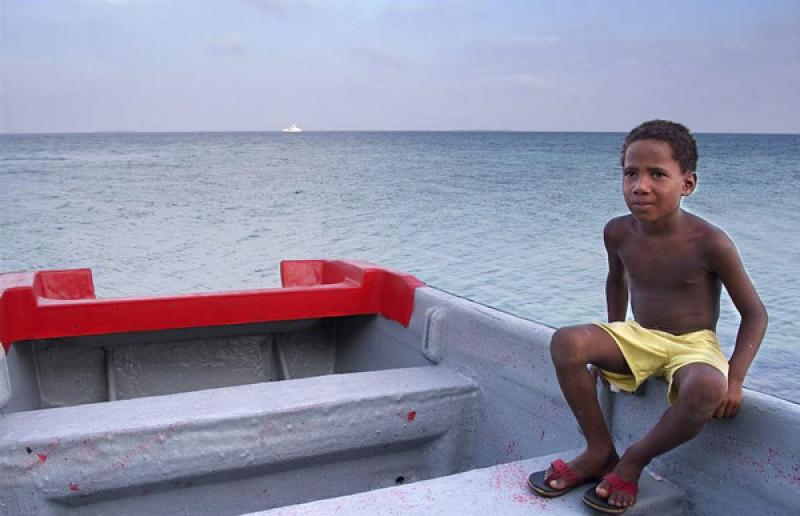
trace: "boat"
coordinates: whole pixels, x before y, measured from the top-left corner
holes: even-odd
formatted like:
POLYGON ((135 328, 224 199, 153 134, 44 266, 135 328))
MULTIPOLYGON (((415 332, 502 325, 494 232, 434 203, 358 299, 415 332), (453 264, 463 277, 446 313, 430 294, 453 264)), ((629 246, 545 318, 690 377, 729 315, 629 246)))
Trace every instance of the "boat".
POLYGON ((288 128, 284 128, 283 127, 282 132, 287 133, 293 133, 302 132, 302 129, 299 127, 294 123, 292 123, 288 128))
MULTIPOLYGON (((584 442, 558 387, 548 348, 553 329, 429 286, 412 275, 354 260, 296 260, 282 262, 280 288, 158 297, 97 299, 91 269, 7 273, 0 276, 0 515, 329 515, 481 515, 590 514, 578 489, 558 499, 538 498, 526 485, 527 475, 559 457, 572 458, 584 442)), ((749 390, 736 418, 712 421, 698 438, 655 460, 641 477, 639 499, 628 515, 796 514, 800 503, 800 405, 749 390)), ((665 382, 650 379, 637 394, 614 393, 598 382, 599 398, 617 446, 622 449, 652 425, 666 407, 665 382)))

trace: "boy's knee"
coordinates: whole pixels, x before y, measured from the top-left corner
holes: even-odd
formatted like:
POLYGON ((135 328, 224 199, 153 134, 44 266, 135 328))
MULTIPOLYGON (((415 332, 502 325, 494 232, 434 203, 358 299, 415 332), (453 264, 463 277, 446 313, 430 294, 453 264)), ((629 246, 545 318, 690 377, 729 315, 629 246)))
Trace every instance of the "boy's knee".
POLYGON ((727 391, 727 381, 720 371, 712 370, 700 374, 696 374, 679 389, 679 400, 690 413, 704 417, 711 417, 722 401, 727 391))
POLYGON ((556 366, 579 363, 586 363, 584 349, 584 340, 579 329, 574 327, 566 327, 557 329, 551 337, 550 348, 551 356, 553 361, 556 366))

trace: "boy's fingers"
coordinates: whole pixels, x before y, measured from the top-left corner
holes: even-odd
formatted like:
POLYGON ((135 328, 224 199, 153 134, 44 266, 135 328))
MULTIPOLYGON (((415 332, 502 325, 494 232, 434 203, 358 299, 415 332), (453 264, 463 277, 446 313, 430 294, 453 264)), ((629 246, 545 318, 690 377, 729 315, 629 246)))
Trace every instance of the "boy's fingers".
POLYGON ((715 412, 713 417, 720 418, 726 418, 730 417, 731 403, 729 400, 723 400, 723 401, 715 412))
POLYGON ((729 400, 723 403, 723 411, 722 418, 730 418, 734 416, 738 411, 738 406, 740 405, 733 401, 729 400))

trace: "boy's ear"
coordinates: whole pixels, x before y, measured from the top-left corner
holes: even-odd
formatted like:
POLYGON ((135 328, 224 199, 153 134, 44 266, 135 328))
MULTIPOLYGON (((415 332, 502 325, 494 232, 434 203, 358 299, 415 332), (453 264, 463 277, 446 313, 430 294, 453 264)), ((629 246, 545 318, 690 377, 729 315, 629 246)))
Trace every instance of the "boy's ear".
POLYGON ((697 183, 697 176, 695 172, 687 172, 683 178, 683 187, 682 196, 689 196, 695 190, 697 183))

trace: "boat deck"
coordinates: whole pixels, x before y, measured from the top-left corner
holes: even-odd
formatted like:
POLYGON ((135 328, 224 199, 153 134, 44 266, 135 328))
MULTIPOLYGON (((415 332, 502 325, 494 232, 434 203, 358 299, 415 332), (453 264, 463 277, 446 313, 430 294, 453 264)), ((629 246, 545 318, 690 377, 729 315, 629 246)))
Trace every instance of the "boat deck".
MULTIPOLYGON (((526 485, 528 473, 540 470, 559 457, 572 457, 581 451, 577 449, 562 453, 509 463, 411 484, 248 514, 247 516, 314 516, 337 515, 367 516, 412 515, 426 516, 437 515, 482 515, 527 516, 538 514, 561 516, 598 514, 582 503, 581 497, 587 487, 578 488, 562 497, 547 499, 536 496, 526 485)), ((635 506, 625 512, 630 516, 643 515, 680 516, 692 514, 689 502, 684 492, 673 484, 647 469, 640 482, 643 493, 635 506)))

